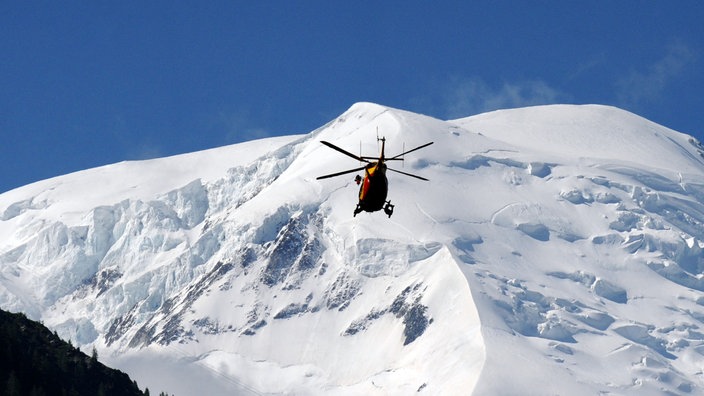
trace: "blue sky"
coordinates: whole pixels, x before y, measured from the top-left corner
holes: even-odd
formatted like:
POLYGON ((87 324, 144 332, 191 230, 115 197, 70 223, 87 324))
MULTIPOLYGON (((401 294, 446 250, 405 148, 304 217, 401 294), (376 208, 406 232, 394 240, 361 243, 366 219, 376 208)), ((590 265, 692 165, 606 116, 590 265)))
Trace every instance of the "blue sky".
POLYGON ((357 101, 370 101, 448 120, 496 109, 555 103, 598 103, 621 107, 668 127, 704 139, 704 1, 348 1, 22 1, 0 0, 0 192, 53 176, 120 161, 152 158, 210 148, 267 136, 306 133, 328 122, 357 101))

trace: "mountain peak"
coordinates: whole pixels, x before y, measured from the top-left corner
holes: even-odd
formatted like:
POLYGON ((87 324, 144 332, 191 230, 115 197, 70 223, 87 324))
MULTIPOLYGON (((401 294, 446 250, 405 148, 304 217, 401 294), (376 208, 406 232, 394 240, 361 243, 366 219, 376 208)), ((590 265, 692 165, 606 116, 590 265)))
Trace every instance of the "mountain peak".
POLYGON ((701 145, 694 139, 619 109, 592 105, 560 105, 504 110, 448 121, 369 103, 358 103, 326 125, 306 135, 267 139, 169 158, 116 164, 50 179, 0 194, 0 306, 25 312, 81 345, 92 345, 149 388, 184 388, 184 394, 236 392, 369 394, 375 392, 477 393, 654 394, 700 391, 704 317, 701 255, 704 243, 704 171, 701 145), (376 213, 352 216, 359 195, 353 174, 322 180, 315 177, 360 166, 359 162, 319 143, 324 139, 350 152, 372 157, 379 154, 377 136, 386 138, 387 157, 431 141, 435 144, 388 165, 427 178, 428 182, 388 172, 389 198, 396 208, 392 218, 376 213))
POLYGON ((615 107, 599 105, 549 105, 497 111, 453 121, 466 128, 475 129, 492 138, 509 142, 525 149, 544 152, 547 156, 559 156, 592 158, 600 162, 625 162, 683 173, 700 173, 704 164, 703 151, 699 142, 687 135, 663 127, 629 112, 615 107), (652 156, 655 146, 659 152, 657 156, 652 156))

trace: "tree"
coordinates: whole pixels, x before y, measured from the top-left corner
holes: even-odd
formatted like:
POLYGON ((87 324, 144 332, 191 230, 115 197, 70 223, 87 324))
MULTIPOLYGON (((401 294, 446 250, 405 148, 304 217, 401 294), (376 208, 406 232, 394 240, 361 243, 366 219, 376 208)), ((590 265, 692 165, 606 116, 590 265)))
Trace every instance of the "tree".
POLYGON ((20 384, 14 371, 11 371, 8 378, 6 385, 5 391, 5 395, 10 396, 21 396, 20 384))
POLYGON ((45 396, 46 394, 43 388, 41 387, 37 387, 37 385, 34 385, 30 393, 30 396, 45 396))
POLYGON ((98 354, 97 350, 95 346, 93 346, 92 351, 90 362, 91 366, 97 363, 98 361, 98 354))

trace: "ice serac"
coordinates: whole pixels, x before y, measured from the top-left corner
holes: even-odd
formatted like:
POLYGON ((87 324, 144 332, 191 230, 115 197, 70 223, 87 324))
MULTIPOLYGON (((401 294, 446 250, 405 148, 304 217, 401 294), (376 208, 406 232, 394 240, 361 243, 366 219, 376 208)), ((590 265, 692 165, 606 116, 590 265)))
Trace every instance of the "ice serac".
POLYGON ((369 103, 360 103, 310 134, 267 139, 152 161, 118 163, 38 182, 0 195, 0 307, 29 314, 86 349, 96 345, 101 355, 148 387, 183 394, 478 394, 695 394, 704 390, 701 368, 704 363, 704 258, 704 147, 696 140, 619 109, 603 106, 546 106, 500 111, 447 121, 369 103), (322 139, 363 155, 378 155, 377 134, 386 138, 386 157, 434 140, 435 144, 388 165, 429 178, 429 183, 389 172, 389 198, 397 207, 391 219, 379 213, 351 216, 358 197, 353 175, 318 181, 316 176, 359 166, 357 162, 319 143, 322 139))

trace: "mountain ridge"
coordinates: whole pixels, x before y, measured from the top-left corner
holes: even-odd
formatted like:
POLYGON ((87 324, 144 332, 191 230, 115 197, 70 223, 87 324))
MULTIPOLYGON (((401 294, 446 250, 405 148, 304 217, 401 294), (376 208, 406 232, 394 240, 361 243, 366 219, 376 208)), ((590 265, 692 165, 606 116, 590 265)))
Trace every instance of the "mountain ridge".
POLYGON ((0 332, 3 343, 0 362, 0 382, 3 395, 45 395, 50 390, 51 394, 82 394, 139 396, 148 394, 146 390, 142 392, 134 382, 124 373, 105 366, 98 359, 96 351, 89 357, 51 332, 41 324, 31 321, 21 314, 15 314, 0 310, 0 332))
MULTIPOLYGON (((187 377, 212 387, 212 392, 360 394, 425 392, 450 394, 543 393, 592 394, 598 392, 651 394, 693 392, 703 386, 698 364, 704 362, 702 281, 704 226, 704 166, 698 141, 619 109, 594 105, 557 105, 499 111, 448 121, 369 103, 360 103, 310 134, 269 139, 158 160, 110 165, 56 178, 0 194, 0 304, 43 320, 52 328, 83 345, 95 345, 127 372, 153 359, 176 373, 193 369, 180 384, 188 395, 187 377), (359 165, 318 143, 322 139, 363 155, 377 155, 376 133, 387 138, 387 156, 432 140, 436 144, 407 156, 401 167, 430 179, 428 183, 389 173, 389 197, 397 207, 392 219, 375 214, 352 217, 357 192, 351 177, 317 181, 315 176, 359 165), (549 370, 552 382, 543 381, 549 370)), ((157 375, 143 375, 150 388, 166 388, 157 375)))

